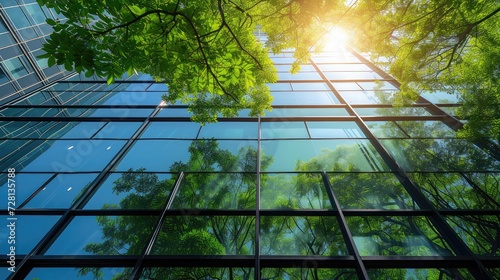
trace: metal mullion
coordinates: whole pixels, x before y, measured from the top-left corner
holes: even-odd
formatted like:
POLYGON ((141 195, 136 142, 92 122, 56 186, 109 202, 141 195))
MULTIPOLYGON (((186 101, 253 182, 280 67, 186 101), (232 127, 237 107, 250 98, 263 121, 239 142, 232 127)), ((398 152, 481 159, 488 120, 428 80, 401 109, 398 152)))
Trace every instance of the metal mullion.
POLYGON ((326 172, 323 171, 321 174, 323 180, 324 186, 328 195, 330 202, 337 211, 337 218, 339 222, 339 226, 347 246, 348 250, 353 255, 356 262, 356 266, 359 279, 370 279, 365 268, 362 260, 358 250, 355 244, 352 234, 351 234, 341 208, 340 204, 335 196, 331 185, 326 172))
POLYGON ((255 253, 254 260, 254 280, 260 280, 261 270, 260 242, 260 196, 261 164, 261 140, 262 142, 261 131, 262 133, 261 126, 262 122, 260 114, 258 116, 258 123, 257 154, 257 162, 256 195, 255 224, 255 242, 254 255, 255 253))
POLYGON ((43 188, 47 186, 58 174, 59 173, 54 173, 51 177, 36 190, 22 203, 16 208, 22 208, 32 199, 39 193, 41 192, 43 188))
POLYGON ((177 193, 180 187, 180 185, 185 174, 181 171, 178 175, 174 187, 170 193, 168 198, 166 201, 161 214, 158 219, 156 224, 149 238, 149 243, 144 249, 140 257, 137 261, 131 274, 131 279, 139 279, 142 271, 142 263, 146 255, 150 254, 156 240, 158 236, 162 229, 165 220, 167 215, 166 214, 167 210, 171 208, 172 204, 177 193))

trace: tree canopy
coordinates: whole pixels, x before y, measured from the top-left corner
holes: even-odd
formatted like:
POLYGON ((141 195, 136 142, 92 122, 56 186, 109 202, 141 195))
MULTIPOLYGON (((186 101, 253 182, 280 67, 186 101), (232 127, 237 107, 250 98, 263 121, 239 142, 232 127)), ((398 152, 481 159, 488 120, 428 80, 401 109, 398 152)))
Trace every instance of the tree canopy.
POLYGON ((249 108, 254 116, 270 108, 272 99, 266 84, 277 80, 276 71, 268 55, 268 47, 277 52, 285 48, 296 48, 297 65, 306 59, 311 46, 321 37, 318 27, 321 22, 337 12, 338 1, 324 1, 312 4, 308 1, 273 0, 269 1, 216 0, 198 1, 174 0, 151 1, 145 0, 113 0, 72 1, 38 0, 40 4, 52 8, 65 19, 46 21, 55 28, 44 47, 49 65, 64 65, 66 69, 106 78, 109 83, 127 73, 142 72, 168 84, 169 88, 164 100, 170 104, 180 101, 189 104, 195 120, 203 122, 215 121, 217 114, 227 117, 236 115, 240 109, 249 108), (268 34, 267 48, 253 35, 259 27, 268 34))
POLYGON ((296 72, 300 64, 307 60, 310 52, 320 49, 322 38, 334 26, 342 27, 351 33, 351 43, 356 50, 369 53, 400 82, 402 100, 413 100, 424 91, 443 91, 459 95, 466 105, 461 108, 461 114, 469 119, 463 134, 472 138, 485 137, 500 138, 499 82, 500 74, 500 35, 498 31, 500 6, 498 1, 476 0, 423 0, 351 1, 329 0, 314 1, 294 0, 210 0, 202 1, 168 0, 155 1, 139 0, 106 0, 73 1, 37 0, 41 4, 52 8, 65 19, 48 21, 55 30, 44 47, 49 65, 58 64, 90 76, 94 74, 112 81, 126 73, 142 72, 168 84, 169 88, 164 100, 171 104, 179 101, 189 104, 195 120, 202 122, 216 121, 217 114, 227 117, 236 115, 240 109, 249 108, 254 116, 270 108, 272 99, 266 84, 276 81, 275 70, 267 53, 294 48, 296 61, 290 71, 296 72), (268 38, 265 44, 255 39, 254 33, 258 30, 264 31, 268 38), (483 118, 487 113, 491 118, 483 118))

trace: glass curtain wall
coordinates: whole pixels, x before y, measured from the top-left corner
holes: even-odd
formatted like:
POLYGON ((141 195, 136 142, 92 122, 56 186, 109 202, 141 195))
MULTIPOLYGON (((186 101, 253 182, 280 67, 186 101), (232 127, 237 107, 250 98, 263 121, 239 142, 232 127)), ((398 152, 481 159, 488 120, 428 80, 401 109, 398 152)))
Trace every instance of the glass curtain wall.
POLYGON ((2 230, 0 244, 3 253, 0 276, 30 279, 500 279, 500 227, 499 158, 489 142, 471 143, 456 136, 461 123, 448 114, 455 105, 449 102, 433 104, 424 96, 417 102, 398 107, 392 106, 399 83, 358 54, 342 46, 312 57, 296 76, 288 72, 293 61, 292 52, 272 56, 280 77, 279 83, 269 85, 274 96, 273 111, 261 117, 249 117, 244 110, 237 118, 220 118, 218 123, 203 125, 191 122, 186 105, 161 103, 161 96, 169 89, 144 75, 121 80, 114 84, 77 78, 60 82, 4 107, 0 110, 1 191, 6 201, 0 207, 7 211, 7 198, 12 197, 8 179, 15 179, 15 214, 3 219, 15 218, 15 275, 9 271, 9 232, 2 230))

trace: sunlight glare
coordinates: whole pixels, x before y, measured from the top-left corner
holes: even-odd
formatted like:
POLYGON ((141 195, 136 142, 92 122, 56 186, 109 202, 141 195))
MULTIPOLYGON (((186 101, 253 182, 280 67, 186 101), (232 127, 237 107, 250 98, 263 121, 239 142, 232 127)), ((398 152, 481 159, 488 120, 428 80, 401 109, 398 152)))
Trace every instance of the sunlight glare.
POLYGON ((330 29, 325 35, 323 39, 324 41, 324 51, 328 51, 348 44, 350 36, 342 29, 337 27, 333 27, 335 28, 330 29))

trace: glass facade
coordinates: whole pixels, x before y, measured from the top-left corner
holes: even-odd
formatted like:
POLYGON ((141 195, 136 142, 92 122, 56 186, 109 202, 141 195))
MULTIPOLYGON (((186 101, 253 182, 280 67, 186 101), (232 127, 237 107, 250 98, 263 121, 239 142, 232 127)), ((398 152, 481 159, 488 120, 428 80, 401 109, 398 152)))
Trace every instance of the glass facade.
MULTIPOLYGON (((399 107, 390 105, 400 84, 358 54, 342 46, 312 57, 297 75, 289 75, 293 53, 271 55, 279 72, 280 82, 270 85, 274 99, 274 110, 261 117, 249 117, 245 111, 237 117, 202 126, 191 121, 186 106, 162 104, 161 95, 168 89, 145 75, 121 80, 114 84, 74 77, 10 103, 2 109, 0 123, 3 209, 8 210, 8 197, 15 197, 14 216, 4 216, 4 221, 15 222, 15 275, 9 271, 10 233, 2 228, 0 239, 2 266, 0 277, 37 279, 500 279, 500 161, 490 142, 471 143, 455 135, 461 124, 446 110, 423 97, 418 102, 399 107)), ((28 24, 19 19, 20 27, 28 24)))
POLYGON ((47 18, 61 20, 65 20, 54 11, 38 5, 35 0, 2 0, 0 3, 0 105, 20 97, 25 94, 47 85, 70 74, 63 67, 57 66, 48 67, 46 59, 38 58, 39 55, 43 54, 42 46, 45 41, 45 37, 49 36, 53 31, 52 27, 45 22, 47 18))

